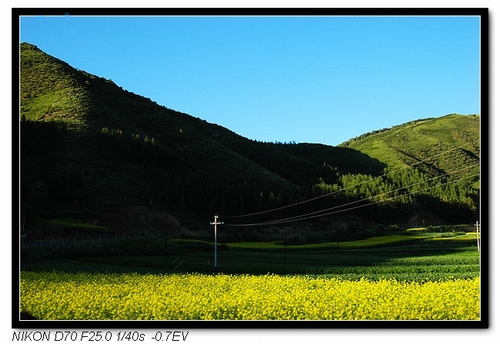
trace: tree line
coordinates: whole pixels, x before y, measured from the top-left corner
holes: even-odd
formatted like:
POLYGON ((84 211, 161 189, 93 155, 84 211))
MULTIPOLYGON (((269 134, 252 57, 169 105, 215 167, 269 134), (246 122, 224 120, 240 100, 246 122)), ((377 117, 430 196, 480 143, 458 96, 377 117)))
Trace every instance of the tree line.
MULTIPOLYGON (((471 180, 447 184, 453 176, 437 178, 425 171, 410 167, 394 173, 387 169, 377 175, 347 172, 327 164, 316 164, 295 158, 266 143, 269 154, 256 154, 248 156, 272 172, 292 182, 295 187, 284 189, 258 176, 252 177, 242 177, 230 170, 223 170, 215 166, 200 166, 183 158, 181 152, 166 148, 147 135, 133 134, 124 134, 121 130, 104 127, 101 131, 88 136, 89 140, 104 160, 110 161, 112 166, 132 165, 139 188, 135 191, 159 207, 167 208, 200 220, 210 218, 216 212, 228 215, 252 213, 290 205, 331 193, 326 197, 273 213, 277 217, 287 217, 320 210, 358 201, 369 202, 375 205, 353 209, 344 214, 359 216, 378 223, 398 223, 406 220, 416 212, 429 211, 451 223, 472 221, 477 218, 479 205, 479 191, 471 186, 471 180)), ((89 176, 87 171, 78 171, 62 174, 53 169, 45 169, 50 162, 49 152, 68 133, 60 124, 21 121, 21 199, 23 215, 28 220, 47 203, 74 202, 75 198, 98 197, 102 182, 99 176, 89 176)))

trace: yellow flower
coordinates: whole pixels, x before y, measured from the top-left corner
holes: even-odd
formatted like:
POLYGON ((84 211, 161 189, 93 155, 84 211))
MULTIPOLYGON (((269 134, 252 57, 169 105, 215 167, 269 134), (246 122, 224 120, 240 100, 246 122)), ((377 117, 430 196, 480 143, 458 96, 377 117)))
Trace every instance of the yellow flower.
POLYGON ((256 320, 271 319, 336 320, 393 319, 410 320, 416 319, 429 320, 480 320, 480 278, 464 280, 450 279, 434 282, 411 283, 382 279, 378 281, 363 279, 357 281, 299 276, 269 276, 181 274, 164 275, 112 274, 76 274, 23 272, 21 274, 21 311, 26 311, 42 319, 155 319, 229 319, 256 320))

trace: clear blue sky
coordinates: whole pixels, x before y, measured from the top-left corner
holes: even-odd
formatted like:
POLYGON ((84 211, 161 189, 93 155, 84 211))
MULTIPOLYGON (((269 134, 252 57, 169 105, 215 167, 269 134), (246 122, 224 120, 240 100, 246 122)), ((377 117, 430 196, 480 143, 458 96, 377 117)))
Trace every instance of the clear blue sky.
POLYGON ((21 17, 20 40, 37 45, 41 50, 62 60, 74 67, 113 81, 124 89, 149 98, 162 105, 223 126, 245 137, 262 141, 305 142, 336 145, 367 132, 422 118, 443 116, 450 113, 473 114, 480 113, 480 17, 362 17, 358 16, 268 17, 103 17, 75 16, 43 17, 21 17))

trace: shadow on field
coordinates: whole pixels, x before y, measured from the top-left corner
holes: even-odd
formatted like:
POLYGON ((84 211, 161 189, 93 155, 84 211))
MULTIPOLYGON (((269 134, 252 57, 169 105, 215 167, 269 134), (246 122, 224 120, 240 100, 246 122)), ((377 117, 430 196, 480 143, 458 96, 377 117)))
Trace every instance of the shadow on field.
POLYGON ((323 275, 356 278, 364 277, 371 278, 386 277, 412 279, 433 279, 449 277, 471 277, 479 275, 479 254, 473 241, 425 240, 392 246, 357 249, 340 249, 304 250, 284 246, 280 249, 266 250, 231 248, 223 244, 218 246, 217 257, 217 267, 214 266, 214 246, 207 243, 195 242, 169 247, 165 255, 165 247, 154 249, 154 245, 148 246, 146 240, 122 243, 120 247, 129 249, 111 249, 104 247, 65 247, 37 249, 38 248, 22 249, 21 268, 25 270, 103 273, 138 273, 142 274, 189 273, 263 274, 298 274, 323 275))

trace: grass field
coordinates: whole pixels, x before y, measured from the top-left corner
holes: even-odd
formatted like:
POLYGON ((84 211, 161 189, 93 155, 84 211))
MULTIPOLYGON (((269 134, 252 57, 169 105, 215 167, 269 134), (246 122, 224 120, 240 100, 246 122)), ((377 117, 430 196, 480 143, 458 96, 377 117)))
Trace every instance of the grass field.
POLYGON ((290 319, 361 320, 365 319, 392 320, 480 320, 480 254, 476 246, 476 235, 467 234, 445 237, 418 234, 410 235, 378 237, 354 242, 332 243, 286 246, 277 242, 259 243, 227 243, 218 247, 217 268, 214 264, 213 243, 201 240, 176 239, 169 242, 171 254, 89 256, 76 259, 34 261, 24 266, 21 275, 21 309, 42 319, 222 319, 230 320, 253 319, 290 319), (183 246, 183 250, 175 253, 175 245, 183 246), (164 300, 175 300, 175 307, 164 300), (189 246, 196 247, 197 251, 186 250, 189 246))

